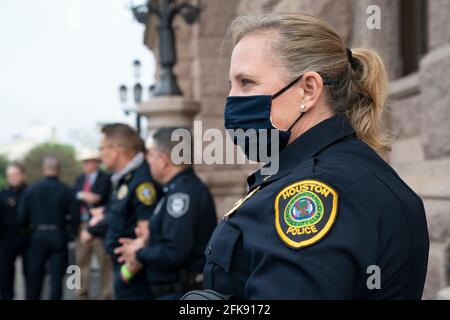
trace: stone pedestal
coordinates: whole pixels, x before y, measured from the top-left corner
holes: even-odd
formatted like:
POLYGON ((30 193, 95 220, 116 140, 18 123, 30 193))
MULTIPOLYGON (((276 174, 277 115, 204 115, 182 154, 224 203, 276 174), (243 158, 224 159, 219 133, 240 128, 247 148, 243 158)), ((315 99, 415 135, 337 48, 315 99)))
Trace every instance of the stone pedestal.
POLYGON ((440 291, 439 292, 437 296, 437 300, 450 300, 450 287, 448 287, 440 291))
POLYGON ((160 97, 155 97, 148 101, 143 103, 139 107, 139 113, 147 118, 149 132, 159 128, 166 127, 191 128, 193 123, 193 119, 200 109, 200 103, 181 96, 164 96, 160 97))

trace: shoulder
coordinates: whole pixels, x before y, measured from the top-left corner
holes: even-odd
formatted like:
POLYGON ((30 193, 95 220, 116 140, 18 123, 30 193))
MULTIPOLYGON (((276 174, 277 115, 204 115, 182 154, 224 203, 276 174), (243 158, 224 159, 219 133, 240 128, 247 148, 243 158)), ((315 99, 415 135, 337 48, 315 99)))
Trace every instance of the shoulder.
POLYGON ((314 160, 314 165, 313 172, 321 177, 326 177, 330 183, 334 184, 342 189, 350 188, 354 184, 360 181, 366 180, 370 183, 370 176, 385 171, 394 171, 378 154, 365 143, 358 139, 354 139, 331 146, 316 156, 314 160))
POLYGON ((100 170, 97 177, 99 180, 103 180, 108 181, 110 180, 110 175, 107 173, 101 170, 100 170))
POLYGON ((2 203, 7 196, 8 192, 6 188, 4 188, 0 190, 0 200, 2 203))
POLYGON ((192 173, 186 174, 179 179, 176 184, 174 188, 174 190, 183 190, 189 193, 190 193, 194 194, 204 190, 202 189, 206 187, 206 186, 197 175, 193 172, 192 173))
POLYGON ((132 176, 130 183, 133 184, 139 184, 143 182, 149 182, 153 183, 153 179, 150 172, 148 164, 144 161, 140 166, 133 171, 132 176))
POLYGON ((63 192, 71 193, 71 189, 72 190, 65 182, 61 181, 57 181, 57 184, 56 184, 59 189, 63 192))

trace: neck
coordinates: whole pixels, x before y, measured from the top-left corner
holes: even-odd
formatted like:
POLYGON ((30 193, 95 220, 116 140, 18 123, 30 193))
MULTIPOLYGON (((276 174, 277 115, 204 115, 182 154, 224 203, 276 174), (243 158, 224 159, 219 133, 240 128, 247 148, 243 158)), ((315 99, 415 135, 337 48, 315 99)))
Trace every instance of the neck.
POLYGON ((85 174, 84 172, 85 176, 89 176, 96 172, 97 171, 99 170, 97 169, 95 170, 93 170, 89 172, 85 172, 85 174))
POLYGON ((25 184, 23 182, 22 184, 16 185, 9 185, 9 188, 14 190, 18 190, 24 187, 25 184))
POLYGON ((164 186, 166 184, 174 178, 175 176, 186 168, 185 166, 171 166, 169 167, 168 167, 164 177, 163 178, 161 182, 164 186))
POLYGON ((125 168, 136 155, 129 155, 127 156, 123 155, 123 156, 119 158, 117 163, 114 169, 115 172, 119 172, 125 168))
POLYGON ((305 113, 298 122, 291 130, 291 135, 288 144, 294 141, 299 137, 312 128, 321 122, 334 116, 330 111, 323 111, 316 114, 311 114, 305 113))

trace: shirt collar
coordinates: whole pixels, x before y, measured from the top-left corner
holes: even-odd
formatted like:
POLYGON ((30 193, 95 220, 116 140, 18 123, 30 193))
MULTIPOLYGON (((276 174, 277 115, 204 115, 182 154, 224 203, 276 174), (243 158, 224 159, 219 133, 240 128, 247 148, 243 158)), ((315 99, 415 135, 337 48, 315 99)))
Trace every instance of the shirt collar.
POLYGON ((173 188, 176 184, 177 180, 186 175, 195 173, 192 167, 189 167, 179 172, 173 177, 164 185, 163 190, 165 192, 167 192, 173 189, 173 188))
POLYGON ((130 172, 141 166, 144 160, 144 154, 140 151, 123 169, 119 171, 114 173, 111 177, 111 181, 115 184, 119 182, 123 176, 124 176, 130 172))
POLYGON ((99 171, 97 170, 93 172, 88 175, 85 176, 85 180, 86 179, 92 184, 94 183, 98 175, 99 171))
MULTIPOLYGON (((336 115, 321 122, 307 131, 283 149, 278 156, 279 166, 279 170, 275 175, 269 176, 265 176, 261 174, 261 169, 252 174, 247 180, 250 190, 264 182, 270 182, 290 173, 298 164, 316 155, 331 145, 342 139, 355 134, 355 132, 347 118, 343 115, 336 115)), ((270 164, 265 165, 270 167, 270 164)))

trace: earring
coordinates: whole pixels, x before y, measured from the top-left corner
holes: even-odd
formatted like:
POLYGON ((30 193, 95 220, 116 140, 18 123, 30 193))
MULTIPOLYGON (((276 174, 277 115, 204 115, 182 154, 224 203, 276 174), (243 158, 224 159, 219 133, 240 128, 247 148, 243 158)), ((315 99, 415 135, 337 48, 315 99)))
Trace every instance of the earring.
POLYGON ((304 111, 306 107, 303 103, 300 107, 300 110, 303 111, 304 111))

